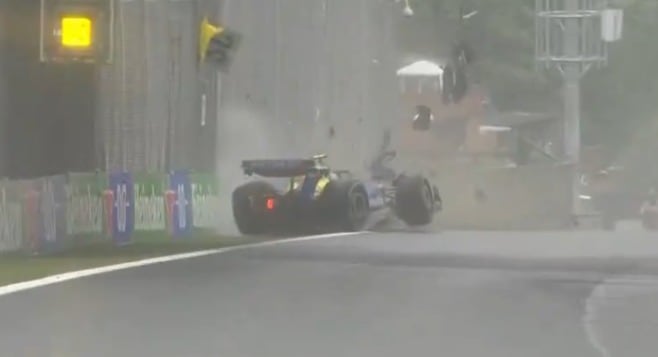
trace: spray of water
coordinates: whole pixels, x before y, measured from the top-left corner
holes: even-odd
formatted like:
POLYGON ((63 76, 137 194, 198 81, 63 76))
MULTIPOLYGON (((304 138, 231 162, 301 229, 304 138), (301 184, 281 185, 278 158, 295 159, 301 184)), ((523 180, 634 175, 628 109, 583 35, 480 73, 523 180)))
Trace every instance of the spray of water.
POLYGON ((237 229, 234 223, 231 205, 231 194, 236 187, 246 182, 250 179, 245 176, 240 167, 241 160, 250 159, 261 159, 281 157, 287 154, 285 139, 281 135, 277 135, 276 129, 270 125, 271 121, 264 115, 251 108, 229 107, 223 113, 223 117, 220 122, 218 136, 219 140, 218 147, 218 171, 220 198, 216 228, 219 234, 238 234, 237 229))

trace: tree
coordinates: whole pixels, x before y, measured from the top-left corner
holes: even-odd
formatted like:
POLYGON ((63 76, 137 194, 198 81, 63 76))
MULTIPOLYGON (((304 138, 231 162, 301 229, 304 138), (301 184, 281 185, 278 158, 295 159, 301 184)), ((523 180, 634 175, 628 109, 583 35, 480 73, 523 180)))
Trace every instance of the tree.
MULTIPOLYGON (((459 38, 466 39, 474 49, 477 59, 473 72, 476 80, 481 82, 490 90, 494 104, 501 110, 514 110, 561 111, 560 85, 562 80, 556 72, 536 71, 534 59, 534 0, 411 0, 418 13, 428 14, 422 20, 434 25, 425 27, 425 31, 435 31, 440 42, 428 44, 431 53, 441 53, 440 48, 459 38), (459 24, 460 6, 463 14, 478 10, 477 14, 459 24)), ((633 0, 625 1, 624 36, 621 42, 610 45, 609 64, 601 70, 594 69, 584 78, 582 90, 583 102, 583 135, 587 141, 603 144, 611 151, 618 151, 637 138, 637 133, 646 133, 652 121, 658 120, 658 77, 655 73, 658 65, 658 42, 654 40, 658 29, 658 0, 633 0)), ((653 141, 657 141, 658 133, 652 132, 653 141)))
POLYGON ((650 130, 658 117, 658 76, 656 70, 658 63, 658 44, 655 40, 655 35, 658 31, 658 3, 654 0, 636 0, 625 9, 623 39, 609 46, 609 62, 606 67, 593 71, 586 76, 583 82, 583 115, 590 121, 595 140, 607 146, 614 151, 620 150, 638 139, 640 134, 648 134, 653 137, 649 140, 655 141, 656 135, 655 130, 650 130))
MULTIPOLYGON (((402 24, 403 30, 412 28, 417 38, 426 38, 426 35, 420 35, 417 31, 429 31, 434 32, 436 41, 425 44, 424 52, 439 57, 447 57, 452 41, 465 40, 475 52, 476 61, 472 69, 472 76, 475 81, 484 83, 491 93, 494 104, 501 109, 526 109, 547 110, 559 103, 558 81, 545 73, 536 71, 534 61, 534 7, 534 2, 521 7, 518 0, 417 0, 411 2, 419 15, 417 19, 412 18, 402 24), (462 19, 462 15, 470 15, 467 19, 462 19)), ((407 33, 407 39, 414 36, 407 33)))

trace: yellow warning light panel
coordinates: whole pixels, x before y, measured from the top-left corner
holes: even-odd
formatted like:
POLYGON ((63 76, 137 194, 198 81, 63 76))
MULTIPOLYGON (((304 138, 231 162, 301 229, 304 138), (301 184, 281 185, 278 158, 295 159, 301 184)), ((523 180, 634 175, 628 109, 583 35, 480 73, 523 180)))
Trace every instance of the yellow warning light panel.
POLYGON ((89 17, 68 15, 61 18, 61 44, 63 47, 84 49, 92 46, 93 42, 93 23, 89 17))

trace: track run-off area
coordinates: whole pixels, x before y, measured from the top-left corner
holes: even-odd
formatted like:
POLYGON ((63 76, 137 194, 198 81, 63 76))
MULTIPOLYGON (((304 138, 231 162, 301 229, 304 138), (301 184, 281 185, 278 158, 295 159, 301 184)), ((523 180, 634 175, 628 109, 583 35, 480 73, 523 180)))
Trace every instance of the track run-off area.
POLYGON ((643 232, 409 232, 341 234, 301 237, 176 255, 86 270, 0 287, 0 337, 4 356, 145 356, 397 356, 404 355, 491 356, 654 356, 658 343, 653 336, 658 320, 658 236, 643 232))

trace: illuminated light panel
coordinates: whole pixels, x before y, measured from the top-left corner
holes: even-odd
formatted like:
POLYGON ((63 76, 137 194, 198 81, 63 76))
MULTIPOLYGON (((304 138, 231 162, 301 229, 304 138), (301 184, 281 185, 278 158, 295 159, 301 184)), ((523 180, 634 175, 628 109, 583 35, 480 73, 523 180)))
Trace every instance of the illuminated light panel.
POLYGON ((273 198, 267 198, 266 201, 266 208, 269 210, 273 210, 275 207, 275 199, 273 198))
POLYGON ((81 48, 89 48, 92 44, 92 20, 86 17, 76 16, 66 16, 61 18, 61 44, 66 47, 81 48))

